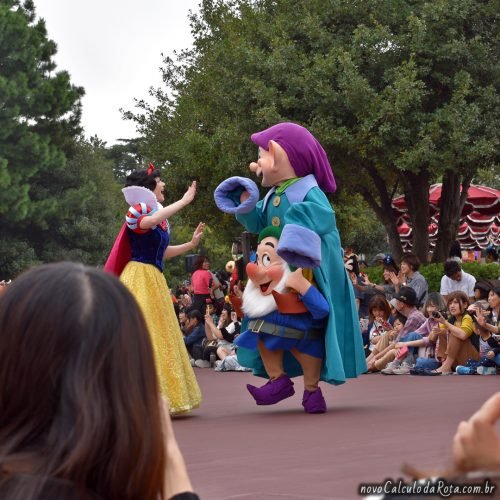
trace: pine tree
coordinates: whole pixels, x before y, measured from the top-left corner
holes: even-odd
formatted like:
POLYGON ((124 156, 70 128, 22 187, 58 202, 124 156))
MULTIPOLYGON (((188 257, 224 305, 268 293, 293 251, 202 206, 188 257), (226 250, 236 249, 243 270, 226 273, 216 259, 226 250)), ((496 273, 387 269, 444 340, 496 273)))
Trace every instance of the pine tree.
POLYGON ((0 0, 0 224, 2 237, 0 241, 0 277, 11 277, 32 264, 40 262, 44 247, 51 236, 51 227, 61 215, 58 199, 66 190, 68 176, 64 175, 67 158, 74 147, 75 139, 81 132, 80 124, 82 88, 73 85, 67 72, 57 71, 53 58, 56 52, 56 44, 48 38, 44 21, 36 18, 34 3, 30 0, 0 0))

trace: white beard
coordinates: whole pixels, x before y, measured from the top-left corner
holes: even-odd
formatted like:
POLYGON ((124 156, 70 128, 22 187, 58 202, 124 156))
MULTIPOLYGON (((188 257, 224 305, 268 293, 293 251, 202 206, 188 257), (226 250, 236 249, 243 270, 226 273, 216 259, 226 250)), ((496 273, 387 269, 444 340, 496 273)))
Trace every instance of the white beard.
MULTIPOLYGON (((260 318, 276 310, 277 306, 272 294, 266 295, 262 295, 260 287, 256 285, 249 279, 243 293, 243 303, 242 308, 246 315, 252 318, 260 318)), ((291 272, 287 264, 284 263, 283 268, 284 272, 283 276, 277 285, 274 290, 282 294, 287 288, 285 284, 287 279, 291 272)))

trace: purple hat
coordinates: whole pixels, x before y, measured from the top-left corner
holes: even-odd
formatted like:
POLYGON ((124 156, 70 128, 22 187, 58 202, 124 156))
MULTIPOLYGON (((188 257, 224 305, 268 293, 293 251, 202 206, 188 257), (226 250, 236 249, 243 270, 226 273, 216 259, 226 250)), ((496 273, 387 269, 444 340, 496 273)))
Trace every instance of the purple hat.
POLYGON ((260 132, 255 133, 251 135, 252 142, 266 150, 269 148, 269 141, 273 140, 281 146, 285 151, 295 172, 298 177, 303 177, 313 173, 320 187, 325 192, 336 192, 336 185, 331 166, 328 160, 326 153, 321 145, 311 133, 305 128, 299 125, 292 123, 286 122, 280 123, 260 132))

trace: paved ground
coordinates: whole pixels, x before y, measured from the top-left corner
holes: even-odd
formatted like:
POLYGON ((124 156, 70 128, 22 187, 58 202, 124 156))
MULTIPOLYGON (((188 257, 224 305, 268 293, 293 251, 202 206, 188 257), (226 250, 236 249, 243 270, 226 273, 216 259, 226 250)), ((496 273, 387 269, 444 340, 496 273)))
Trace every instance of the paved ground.
POLYGON ((451 439, 459 422, 469 417, 491 394, 500 389, 500 378, 495 376, 452 376, 430 377, 365 375, 340 387, 322 385, 329 409, 328 413, 320 415, 306 415, 301 407, 302 381, 296 378, 296 395, 271 407, 257 407, 244 387, 249 382, 260 386, 264 381, 246 373, 217 373, 210 369, 195 369, 205 401, 189 416, 174 419, 174 427, 196 490, 203 500, 237 499, 242 500, 294 500, 357 499, 359 482, 379 482, 386 478, 399 478, 402 463, 407 462, 424 469, 449 465, 451 439))

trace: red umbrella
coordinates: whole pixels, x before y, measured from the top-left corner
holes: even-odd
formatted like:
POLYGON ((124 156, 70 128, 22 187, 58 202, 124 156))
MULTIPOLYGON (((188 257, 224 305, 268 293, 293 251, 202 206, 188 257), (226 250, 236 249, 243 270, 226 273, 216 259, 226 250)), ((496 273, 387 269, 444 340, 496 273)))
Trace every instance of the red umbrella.
MULTIPOLYGON (((500 191, 489 187, 470 185, 468 192, 468 196, 463 209, 460 220, 461 224, 458 231, 457 238, 464 248, 479 246, 484 249, 490 242, 496 245, 500 245, 500 191)), ((392 203, 398 223, 398 229, 404 249, 411 246, 411 236, 412 230, 404 195, 394 199, 392 203)), ((433 184, 429 190, 429 210, 430 214, 429 237, 431 246, 435 245, 437 238, 439 218, 439 207, 442 184, 433 184)))

